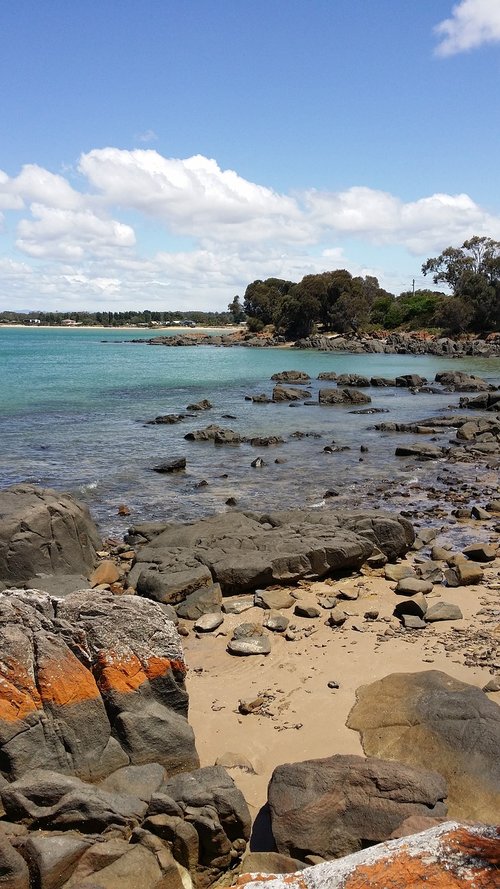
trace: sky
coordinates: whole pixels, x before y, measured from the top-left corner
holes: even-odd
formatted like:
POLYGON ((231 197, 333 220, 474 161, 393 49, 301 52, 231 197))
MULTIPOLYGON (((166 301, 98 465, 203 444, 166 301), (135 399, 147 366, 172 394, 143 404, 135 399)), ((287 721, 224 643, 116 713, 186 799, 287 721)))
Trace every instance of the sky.
POLYGON ((500 0, 241 0, 24 0, 5 0, 0 9, 0 310, 221 310, 253 280, 276 276, 298 281, 306 274, 346 267, 354 275, 374 275, 393 293, 434 284, 420 272, 425 259, 478 233, 500 240, 500 0))

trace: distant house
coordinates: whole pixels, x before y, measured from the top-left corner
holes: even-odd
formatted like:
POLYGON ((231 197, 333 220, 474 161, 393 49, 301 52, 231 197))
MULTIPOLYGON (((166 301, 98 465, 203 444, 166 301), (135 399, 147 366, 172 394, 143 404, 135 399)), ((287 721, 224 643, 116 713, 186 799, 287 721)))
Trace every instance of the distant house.
POLYGON ((37 318, 30 318, 29 320, 29 324, 33 324, 38 325, 41 323, 41 320, 37 318))
POLYGON ((73 327, 78 326, 80 322, 75 321, 77 320, 66 318, 68 319, 64 319, 61 321, 61 325, 67 327, 73 327))

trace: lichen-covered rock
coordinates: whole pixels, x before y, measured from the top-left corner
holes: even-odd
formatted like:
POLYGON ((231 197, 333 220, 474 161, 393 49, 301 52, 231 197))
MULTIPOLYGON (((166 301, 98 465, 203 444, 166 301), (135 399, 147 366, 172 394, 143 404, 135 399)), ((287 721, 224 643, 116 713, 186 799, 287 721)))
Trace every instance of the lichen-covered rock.
POLYGON ((6 489, 0 492, 0 580, 6 583, 26 581, 37 573, 52 574, 88 574, 94 567, 96 560, 96 552, 100 547, 100 540, 95 526, 86 507, 67 494, 26 484, 19 484, 6 489))
POLYGON ((420 889, 424 886, 434 889, 498 889, 500 885, 500 833, 498 828, 481 825, 463 825, 453 822, 447 822, 422 833, 384 843, 348 856, 338 861, 330 861, 308 868, 292 875, 248 874, 239 877, 237 885, 252 889, 313 889, 387 889, 394 886, 403 889, 420 889))
POLYGON ((156 604, 134 596, 114 596, 89 590, 70 594, 63 601, 37 591, 6 590, 0 594, 0 752, 3 773, 13 781, 36 767, 95 781, 125 765, 158 762, 172 773, 199 765, 193 735, 187 720, 188 700, 184 685, 185 668, 180 640, 174 625, 156 604))
POLYGON ((327 859, 339 857, 359 850, 368 842, 375 843, 388 838, 399 825, 412 815, 431 815, 444 818, 447 810, 444 801, 447 794, 446 782, 441 776, 433 772, 379 759, 345 755, 336 755, 327 758, 282 765, 275 768, 268 790, 268 798, 273 834, 278 851, 301 860, 312 854, 327 859))
POLYGON ((347 725, 360 733, 364 751, 368 756, 380 756, 419 767, 431 767, 445 777, 448 783, 448 809, 452 817, 481 820, 485 822, 495 821, 500 811, 500 707, 478 688, 455 679, 440 671, 425 671, 416 673, 395 673, 357 690, 357 701, 349 715, 347 725))

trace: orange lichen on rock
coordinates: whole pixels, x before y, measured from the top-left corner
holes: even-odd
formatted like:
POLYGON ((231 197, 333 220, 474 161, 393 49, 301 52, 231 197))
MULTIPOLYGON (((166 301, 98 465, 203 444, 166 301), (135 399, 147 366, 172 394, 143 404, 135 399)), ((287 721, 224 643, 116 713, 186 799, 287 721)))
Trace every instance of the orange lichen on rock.
POLYGON ((61 655, 57 659, 45 658, 38 664, 37 681, 39 692, 44 703, 60 706, 75 704, 87 700, 97 699, 100 695, 95 681, 91 672, 83 666, 80 662, 69 650, 65 655, 61 655))
POLYGON ((420 889, 424 886, 428 889, 500 889, 500 829, 483 825, 465 825, 449 822, 435 828, 404 838, 390 841, 335 861, 329 861, 294 874, 249 874, 240 876, 236 884, 251 889, 259 889, 260 884, 265 884, 270 889, 368 889, 420 889))
POLYGON ((143 664, 137 656, 132 654, 125 657, 120 657, 112 652, 100 652, 97 658, 94 671, 99 688, 104 692, 118 692, 129 693, 135 691, 146 682, 164 676, 173 666, 177 667, 177 662, 172 663, 168 658, 152 657, 143 664))
POLYGON ((42 709, 42 702, 38 691, 33 679, 22 663, 6 658, 0 665, 0 720, 11 722, 24 719, 29 713, 42 709))

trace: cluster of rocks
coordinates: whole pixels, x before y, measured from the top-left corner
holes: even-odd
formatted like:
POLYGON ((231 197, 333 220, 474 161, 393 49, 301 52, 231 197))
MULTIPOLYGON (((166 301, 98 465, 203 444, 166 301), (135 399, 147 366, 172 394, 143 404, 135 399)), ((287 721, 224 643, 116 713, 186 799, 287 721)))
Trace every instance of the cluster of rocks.
MULTIPOLYGON (((0 620, 0 882, 12 889, 107 889, 134 884, 154 889, 210 886, 238 864, 246 849, 251 826, 247 803, 222 765, 200 768, 193 733, 189 725, 184 656, 175 624, 179 617, 194 620, 200 633, 220 624, 223 611, 239 613, 256 604, 267 610, 263 624, 243 623, 235 628, 227 649, 233 654, 268 653, 270 644, 265 630, 282 633, 287 627, 278 609, 295 606, 297 616, 318 617, 319 610, 299 601, 284 586, 370 565, 398 575, 394 564, 412 545, 419 551, 433 540, 423 528, 416 537, 408 520, 378 512, 368 513, 291 510, 258 516, 239 512, 185 525, 144 523, 133 527, 117 554, 122 568, 106 559, 96 566, 101 544, 88 513, 68 496, 24 485, 0 493, 0 620), (43 593, 34 585, 47 583, 57 591, 43 593)), ((393 675, 359 691, 348 725, 361 733, 365 757, 337 756, 277 767, 269 785, 268 804, 277 857, 266 860, 285 870, 359 851, 366 847, 444 820, 448 815, 492 821, 500 806, 500 708, 482 692, 436 671, 393 675)), ((465 584, 469 565, 477 570, 496 553, 482 543, 454 555, 436 548, 417 564, 417 583, 436 583, 440 572, 465 584)), ((490 875, 490 828, 474 835, 482 847, 481 868, 490 875)), ((333 627, 345 622, 335 601, 325 601, 333 627)), ((409 594, 400 585, 416 579, 399 578, 397 593, 409 594)), ((409 596, 416 603, 422 591, 409 596)))
POLYGON ((297 341, 293 344, 295 348, 317 349, 321 351, 334 351, 356 353, 410 354, 414 355, 429 354, 438 356, 457 357, 467 356, 482 357, 498 357, 500 353, 500 339, 498 335, 489 337, 485 340, 471 337, 460 339, 455 339, 411 333, 392 333, 385 336, 366 335, 338 336, 314 335, 297 341))

